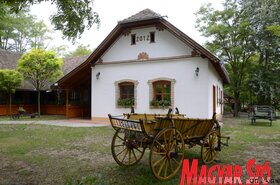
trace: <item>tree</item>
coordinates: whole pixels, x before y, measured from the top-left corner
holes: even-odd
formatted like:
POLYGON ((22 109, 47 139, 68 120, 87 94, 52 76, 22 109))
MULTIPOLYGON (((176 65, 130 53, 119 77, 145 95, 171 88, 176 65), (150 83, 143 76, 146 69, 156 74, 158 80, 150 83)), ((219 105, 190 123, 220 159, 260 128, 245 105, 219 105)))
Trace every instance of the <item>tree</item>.
MULTIPOLYGON (((2 18, 0 15, 0 48, 17 52, 24 52, 32 48, 45 48, 45 42, 51 38, 47 36, 49 31, 43 21, 36 21, 35 17, 29 14, 29 10, 30 9, 26 8, 17 14, 14 13, 10 14, 4 14, 2 18)), ((10 8, 6 6, 1 7, 5 12, 9 12, 10 8)), ((0 14, 1 16, 1 11, 0 14)))
POLYGON ((254 41, 254 45, 253 46, 258 57, 256 61, 258 65, 255 69, 250 75, 251 80, 249 81, 248 85, 254 92, 257 98, 259 104, 275 104, 280 103, 279 99, 280 93, 279 84, 280 86, 280 78, 279 74, 280 70, 280 31, 279 27, 280 23, 279 17, 280 7, 280 1, 270 0, 241 0, 242 9, 247 16, 250 23, 250 26, 254 33, 252 36, 254 41))
POLYGON ((69 47, 66 45, 62 45, 58 46, 54 46, 49 49, 53 51, 56 53, 57 57, 64 58, 66 55, 67 57, 68 52, 67 52, 69 47))
MULTIPOLYGON (((11 7, 11 11, 17 13, 21 11, 24 7, 45 1, 51 1, 52 4, 56 4, 57 10, 56 14, 50 16, 51 22, 54 26, 55 30, 63 31, 62 32, 65 38, 72 39, 72 41, 75 41, 75 38, 80 37, 84 31, 86 27, 89 28, 94 24, 99 25, 100 20, 99 19, 99 15, 95 12, 93 10, 91 6, 93 0, 27 0, 3 0, 0 5, 6 5, 11 7)), ((0 15, 4 12, 0 10, 0 15)))
POLYGON ((9 111, 10 117, 12 112, 11 109, 12 100, 11 95, 13 93, 15 93, 16 88, 20 87, 23 79, 21 74, 18 71, 14 70, 4 69, 0 69, 0 90, 4 91, 4 92, 8 93, 9 97, 9 111))
POLYGON ((80 56, 90 54, 93 52, 91 51, 93 50, 89 49, 89 45, 85 46, 81 44, 76 48, 77 49, 73 51, 66 55, 68 57, 80 56))
POLYGON ((40 91, 44 89, 45 88, 47 88, 50 83, 55 82, 61 75, 62 77, 62 66, 63 62, 62 59, 57 58, 55 57, 55 53, 52 51, 47 51, 40 49, 33 49, 29 52, 24 54, 19 60, 17 66, 17 70, 22 73, 25 79, 30 81, 30 82, 37 91, 38 95, 38 112, 40 117, 40 91))
POLYGON ((36 22, 31 26, 30 35, 30 44, 31 48, 44 49, 46 48, 46 41, 51 39, 51 37, 47 35, 50 31, 46 26, 44 22, 42 20, 40 21, 36 22))
POLYGON ((240 5, 238 4, 236 0, 226 0, 224 4, 224 10, 214 10, 210 4, 201 7, 197 14, 197 19, 196 26, 203 35, 212 39, 206 43, 206 46, 209 50, 225 60, 227 70, 228 70, 231 82, 229 86, 231 91, 234 98, 234 116, 238 116, 238 112, 240 99, 240 96, 246 75, 245 71, 249 64, 250 58, 254 54, 251 47, 252 43, 252 35, 253 33, 250 27, 250 24, 240 5))

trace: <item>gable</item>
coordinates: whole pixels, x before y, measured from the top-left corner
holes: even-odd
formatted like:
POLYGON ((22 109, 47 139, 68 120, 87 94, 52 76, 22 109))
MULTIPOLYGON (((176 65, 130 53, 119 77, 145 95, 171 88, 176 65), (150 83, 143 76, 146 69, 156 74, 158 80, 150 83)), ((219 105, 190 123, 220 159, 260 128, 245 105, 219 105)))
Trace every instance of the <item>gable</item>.
POLYGON ((162 16, 148 9, 146 9, 128 18, 118 22, 116 26, 88 58, 80 65, 58 81, 58 84, 67 84, 71 83, 73 79, 78 77, 83 74, 90 73, 90 68, 102 63, 119 62, 132 62, 143 59, 156 60, 164 60, 172 58, 175 59, 182 58, 199 57, 207 59, 211 62, 217 72, 222 79, 223 83, 228 83, 230 82, 228 74, 225 68, 220 64, 220 60, 214 55, 185 34, 169 22, 162 16), (151 44, 147 42, 137 43, 133 47, 131 44, 131 34, 135 34, 140 36, 144 36, 151 31, 155 31, 155 43, 151 44))
POLYGON ((137 60, 140 53, 146 53, 150 59, 153 59, 165 57, 175 57, 187 55, 191 55, 191 48, 184 43, 167 30, 163 29, 159 30, 154 26, 149 27, 134 29, 130 30, 130 32, 126 34, 121 34, 118 38, 107 50, 101 57, 101 58, 104 63, 109 62, 122 61, 133 60, 137 60), (152 33, 154 36, 154 42, 151 42, 152 33), (136 44, 132 43, 133 38, 132 37, 134 35, 135 39, 134 40, 136 44))

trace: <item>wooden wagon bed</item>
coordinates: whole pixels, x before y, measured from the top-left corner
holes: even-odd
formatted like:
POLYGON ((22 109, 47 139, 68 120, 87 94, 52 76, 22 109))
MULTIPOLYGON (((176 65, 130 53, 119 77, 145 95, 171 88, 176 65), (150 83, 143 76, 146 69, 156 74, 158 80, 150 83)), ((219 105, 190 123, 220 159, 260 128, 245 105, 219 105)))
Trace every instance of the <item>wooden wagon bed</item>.
POLYGON ((185 144, 191 147, 198 145, 201 146, 201 157, 204 163, 212 163, 216 158, 217 152, 221 150, 222 143, 220 139, 225 138, 228 140, 230 138, 221 136, 220 127, 216 119, 214 114, 212 119, 194 119, 186 118, 181 114, 125 114, 123 118, 119 118, 108 115, 112 126, 117 131, 113 137, 111 148, 114 159, 119 165, 126 166, 133 165, 139 162, 144 154, 146 148, 150 148, 150 154, 149 161, 151 170, 156 178, 163 180, 167 180, 175 176, 180 168, 184 158, 185 144))

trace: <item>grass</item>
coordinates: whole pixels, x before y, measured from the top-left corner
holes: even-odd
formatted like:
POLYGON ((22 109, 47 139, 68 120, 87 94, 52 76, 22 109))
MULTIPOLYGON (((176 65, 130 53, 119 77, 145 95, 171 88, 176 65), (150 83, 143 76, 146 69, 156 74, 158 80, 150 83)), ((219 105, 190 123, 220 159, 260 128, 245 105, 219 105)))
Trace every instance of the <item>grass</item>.
MULTIPOLYGON (((130 167, 121 167, 116 164, 111 155, 110 146, 114 130, 110 127, 75 128, 40 125, 20 125, 16 124, 0 125, 0 184, 64 184, 68 185, 77 184, 96 184, 100 185, 115 184, 123 185, 132 184, 146 184, 144 185, 157 184, 165 185, 174 184, 179 184, 180 178, 180 173, 172 180, 165 182, 161 182, 155 179, 152 174, 149 167, 149 150, 147 150, 141 162, 134 166, 130 167)), ((226 146, 220 154, 221 164, 240 164, 246 172, 246 164, 249 159, 255 158, 258 164, 263 164, 268 160, 272 173, 272 177, 280 180, 280 121, 274 121, 272 127, 268 126, 268 121, 264 120, 257 120, 257 125, 251 125, 249 120, 242 118, 235 119, 229 118, 225 118, 222 130, 223 134, 231 137, 228 148, 226 146)), ((200 147, 193 147, 192 149, 188 149, 186 155, 187 159, 200 158, 200 147)), ((243 177, 247 178, 245 171, 243 177)))

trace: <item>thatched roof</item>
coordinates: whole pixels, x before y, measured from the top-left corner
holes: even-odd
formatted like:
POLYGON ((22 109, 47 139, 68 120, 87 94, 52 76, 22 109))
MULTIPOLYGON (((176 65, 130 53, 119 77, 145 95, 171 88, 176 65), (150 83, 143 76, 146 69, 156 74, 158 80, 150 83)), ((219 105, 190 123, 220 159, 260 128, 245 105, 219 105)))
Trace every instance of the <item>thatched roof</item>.
MULTIPOLYGON (((0 69, 16 69, 17 63, 19 59, 22 55, 22 53, 19 53, 8 51, 1 49, 0 50, 0 69)), ((63 58, 63 63, 62 70, 64 75, 68 74, 70 72, 86 60, 89 56, 90 55, 83 55, 85 56, 69 57, 63 58)), ((27 90, 32 90, 34 89, 32 85, 26 80, 22 83, 24 84, 18 89, 27 90)))
POLYGON ((134 22, 146 20, 158 18, 162 17, 161 15, 147 8, 148 9, 145 9, 136 14, 133 15, 121 21, 119 21, 120 24, 125 23, 134 22))
POLYGON ((22 55, 22 53, 17 53, 8 51, 1 49, 0 50, 0 69, 16 69, 17 62, 18 60, 22 55))
POLYGON ((64 63, 62 68, 63 72, 64 75, 68 74, 70 72, 86 60, 89 56, 90 55, 82 55, 84 56, 69 57, 63 58, 64 63))

